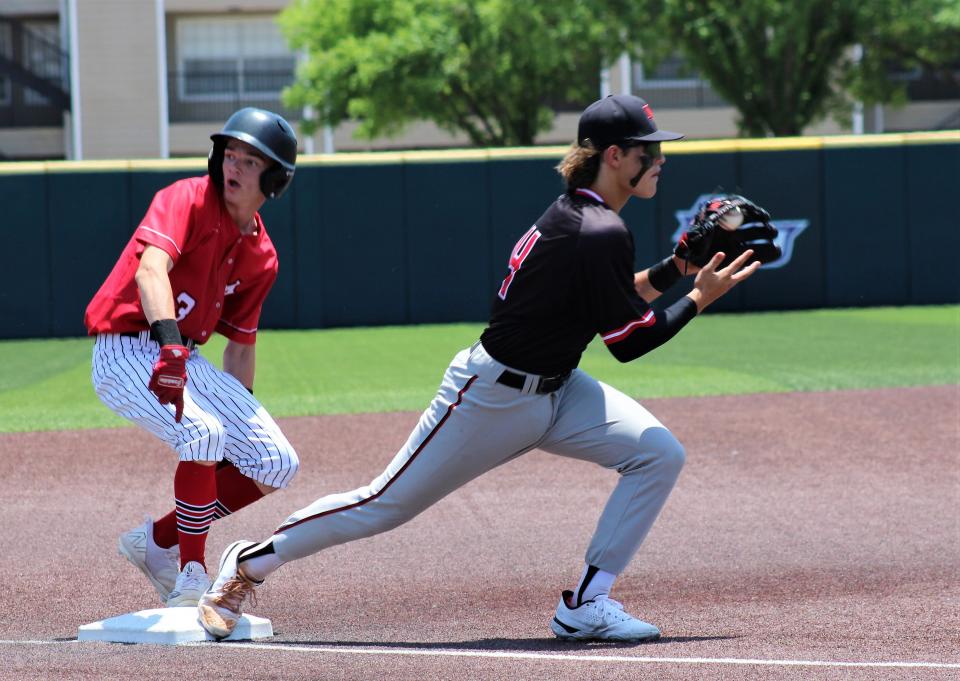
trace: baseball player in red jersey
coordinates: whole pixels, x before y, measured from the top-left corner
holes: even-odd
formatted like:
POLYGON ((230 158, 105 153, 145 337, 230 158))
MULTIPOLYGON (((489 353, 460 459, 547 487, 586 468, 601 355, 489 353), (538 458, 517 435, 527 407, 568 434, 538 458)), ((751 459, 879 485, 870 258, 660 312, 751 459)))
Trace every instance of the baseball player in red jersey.
POLYGON ((180 180, 158 192, 115 266, 86 309, 85 322, 89 334, 95 336, 92 380, 99 398, 115 412, 145 428, 172 447, 180 457, 174 478, 175 508, 154 523, 148 516, 144 524, 120 536, 118 551, 146 575, 168 607, 195 605, 210 583, 203 553, 211 521, 236 511, 290 482, 298 468, 298 456, 279 428, 253 394, 256 337, 261 308, 278 272, 277 254, 258 212, 268 197, 279 198, 293 178, 298 140, 282 116, 249 107, 233 114, 213 140, 206 176, 180 180), (215 331, 227 337, 222 372, 209 363, 198 351, 215 331))
POLYGON ((398 526, 474 478, 534 448, 562 456, 591 461, 620 473, 588 548, 581 579, 574 589, 563 592, 550 626, 559 639, 643 641, 659 637, 660 629, 631 615, 609 595, 614 581, 637 551, 671 492, 685 459, 684 449, 666 427, 634 400, 576 368, 582 353, 597 334, 619 361, 631 361, 668 341, 703 309, 754 272, 760 263, 746 264, 753 252, 748 249, 725 269, 717 269, 725 254, 719 252, 702 268, 687 266, 696 275, 692 291, 661 311, 648 304, 680 279, 682 262, 675 254, 641 272, 633 273, 634 243, 618 213, 631 197, 653 198, 665 160, 660 141, 680 139, 681 135, 656 129, 649 106, 639 97, 618 95, 595 102, 581 115, 577 141, 558 167, 569 188, 520 239, 509 258, 506 276, 493 299, 492 317, 479 342, 457 354, 447 369, 437 395, 387 469, 367 486, 346 493, 329 495, 292 514, 266 541, 235 541, 222 554, 218 576, 199 604, 200 623, 215 637, 227 636, 237 624, 245 597, 279 566, 337 544, 377 534, 398 526))

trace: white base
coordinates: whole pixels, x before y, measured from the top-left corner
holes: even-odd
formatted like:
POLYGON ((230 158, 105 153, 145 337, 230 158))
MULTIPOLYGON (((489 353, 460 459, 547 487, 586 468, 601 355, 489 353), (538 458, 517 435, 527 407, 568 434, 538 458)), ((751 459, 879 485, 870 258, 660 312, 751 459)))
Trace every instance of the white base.
MULTIPOLYGON (((191 606, 142 610, 79 626, 78 641, 101 641, 127 643, 175 644, 217 640, 206 632, 199 623, 197 607, 191 606)), ((232 634, 224 640, 246 640, 273 637, 271 620, 244 614, 232 634)))

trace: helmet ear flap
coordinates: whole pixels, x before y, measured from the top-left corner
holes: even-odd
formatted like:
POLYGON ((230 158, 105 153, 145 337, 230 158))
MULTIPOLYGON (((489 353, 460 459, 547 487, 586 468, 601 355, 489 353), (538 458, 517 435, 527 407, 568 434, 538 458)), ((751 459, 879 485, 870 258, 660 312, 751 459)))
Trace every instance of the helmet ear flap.
POLYGON ((210 151, 208 157, 208 173, 217 190, 222 194, 224 187, 223 164, 226 142, 223 138, 215 137, 210 151))
POLYGON ((291 181, 294 174, 294 170, 285 168, 278 163, 275 163, 262 172, 260 178, 260 189, 264 196, 268 198, 279 198, 285 192, 291 181))

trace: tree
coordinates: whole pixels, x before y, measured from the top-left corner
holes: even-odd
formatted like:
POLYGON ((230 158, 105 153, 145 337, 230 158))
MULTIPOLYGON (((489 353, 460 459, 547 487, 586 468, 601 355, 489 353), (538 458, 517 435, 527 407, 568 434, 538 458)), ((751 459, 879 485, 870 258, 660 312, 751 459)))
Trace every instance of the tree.
POLYGON ((716 91, 740 111, 740 133, 752 136, 800 134, 807 125, 832 113, 849 111, 852 96, 869 103, 894 101, 903 88, 889 79, 891 64, 936 66, 960 62, 960 14, 955 0, 730 0, 663 0, 662 25, 664 32, 675 38, 687 61, 709 80, 716 91), (857 59, 857 44, 862 47, 862 57, 857 59))
POLYGON ((860 40, 864 47, 864 57, 858 68, 852 70, 847 78, 850 94, 868 103, 899 102, 904 100, 905 83, 889 78, 891 69, 904 71, 920 69, 934 79, 960 86, 960 3, 956 0, 880 0, 864 4, 860 40))
POLYGON ((411 120, 431 120, 444 130, 465 132, 476 146, 532 145, 537 134, 549 128, 555 115, 550 105, 560 101, 589 102, 596 97, 599 70, 624 51, 627 41, 626 26, 642 27, 643 3, 620 0, 300 0, 296 0, 280 15, 280 24, 292 47, 304 56, 294 84, 285 92, 285 102, 292 107, 312 107, 315 116, 303 124, 308 133, 319 124, 335 125, 347 119, 358 121, 357 136, 366 138, 397 133, 411 120))

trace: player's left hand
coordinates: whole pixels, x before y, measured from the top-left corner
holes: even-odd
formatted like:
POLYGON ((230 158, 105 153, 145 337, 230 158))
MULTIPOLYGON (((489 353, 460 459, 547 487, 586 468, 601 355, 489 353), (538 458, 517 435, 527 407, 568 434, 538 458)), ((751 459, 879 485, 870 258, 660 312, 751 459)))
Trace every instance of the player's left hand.
POLYGON ((726 256, 720 267, 727 266, 748 249, 753 251, 753 261, 767 263, 779 258, 781 254, 780 248, 773 243, 778 233, 770 222, 770 215, 766 210, 742 196, 732 194, 713 198, 701 207, 689 230, 682 235, 675 249, 675 254, 682 259, 702 268, 710 261, 714 254, 722 251, 726 256), (729 222, 735 214, 737 222, 729 222))
POLYGON ((178 424, 181 420, 184 407, 183 392, 187 382, 186 362, 190 353, 189 349, 182 345, 163 345, 160 350, 160 357, 154 365, 152 375, 148 385, 149 389, 157 396, 160 404, 173 404, 175 408, 175 419, 178 424))

